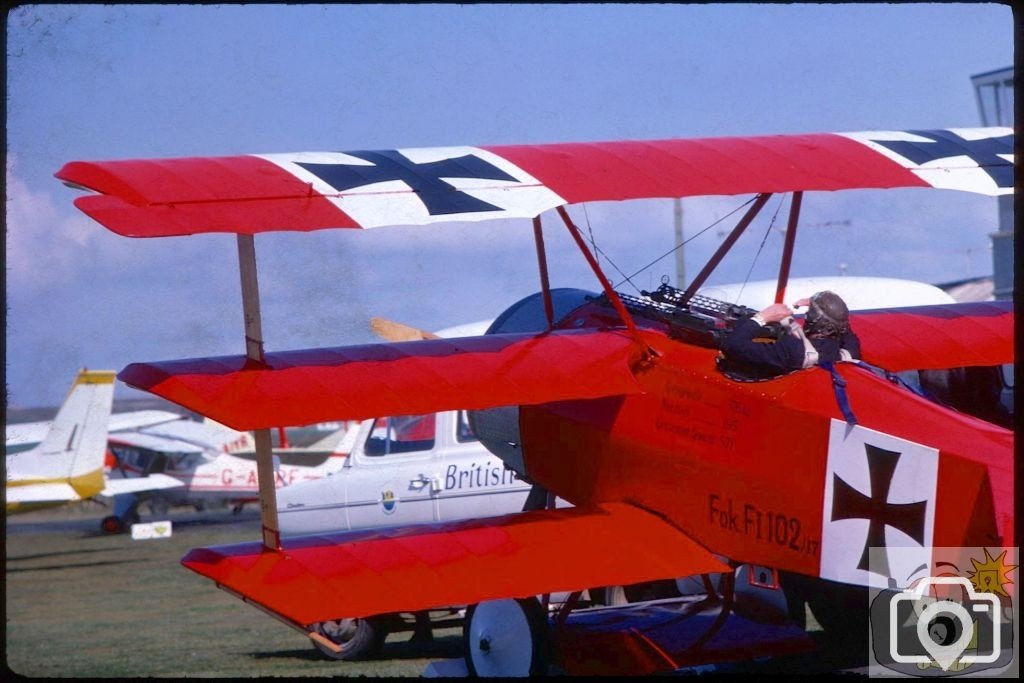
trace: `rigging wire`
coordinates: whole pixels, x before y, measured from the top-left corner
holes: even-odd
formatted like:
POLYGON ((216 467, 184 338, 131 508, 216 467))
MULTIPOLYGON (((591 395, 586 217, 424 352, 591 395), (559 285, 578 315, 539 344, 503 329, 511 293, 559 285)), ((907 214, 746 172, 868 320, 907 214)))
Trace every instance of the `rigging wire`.
POLYGON ((751 265, 736 297, 736 302, 739 301, 747 284, 758 259, 766 243, 768 236, 770 235, 781 208, 784 196, 780 195, 778 204, 769 224, 762 239, 759 247, 752 260, 751 265))
MULTIPOLYGON (((614 262, 597 244, 593 234, 586 207, 586 203, 582 203, 591 245, 595 253, 595 260, 599 261, 598 256, 604 256, 605 260, 627 281, 640 293, 641 291, 624 273, 614 262)), ((622 284, 621 282, 616 287, 622 284)))
POLYGON ((744 208, 757 199, 756 195, 748 200, 695 234, 674 247, 651 262, 639 269, 631 275, 625 276, 620 269, 619 274, 625 278, 614 286, 617 288, 627 281, 636 288, 636 285, 632 283, 632 278, 658 263, 658 262, 671 255, 691 241, 700 236, 735 213, 744 208))
MULTIPOLYGON (((586 203, 582 204, 583 209, 589 237, 592 247, 597 251, 598 251, 595 239, 593 233, 591 223, 589 219, 589 215, 586 203)), ((595 255, 595 259, 600 266, 599 258, 595 255)))

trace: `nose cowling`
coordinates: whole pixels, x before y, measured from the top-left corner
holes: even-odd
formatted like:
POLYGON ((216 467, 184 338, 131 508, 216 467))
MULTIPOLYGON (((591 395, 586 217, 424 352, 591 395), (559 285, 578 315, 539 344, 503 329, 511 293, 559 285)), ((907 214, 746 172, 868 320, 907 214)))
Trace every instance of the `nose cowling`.
MULTIPOLYGON (((529 480, 524 461, 520 433, 518 406, 503 406, 489 409, 469 411, 468 418, 473 431, 487 449, 498 457, 521 477, 529 480)), ((546 330, 548 325, 542 292, 538 292, 522 299, 511 306, 498 316, 487 330, 485 334, 540 332, 546 330)), ((589 291, 572 288, 557 288, 551 290, 551 295, 554 318, 556 322, 597 295, 589 291)))

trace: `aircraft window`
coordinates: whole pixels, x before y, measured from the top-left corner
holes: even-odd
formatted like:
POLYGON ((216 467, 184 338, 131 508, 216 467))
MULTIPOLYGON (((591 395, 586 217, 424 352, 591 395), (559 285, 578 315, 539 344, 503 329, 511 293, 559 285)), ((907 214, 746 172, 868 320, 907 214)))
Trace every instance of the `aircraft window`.
POLYGON ((144 476, 152 473, 164 471, 167 460, 165 454, 145 449, 141 449, 133 446, 111 445, 110 449, 118 460, 118 468, 122 470, 126 469, 133 470, 144 476))
POLYGON ((119 445, 111 445, 110 448, 120 466, 142 469, 142 453, 137 449, 132 447, 119 445))
POLYGON ((468 421, 468 415, 466 411, 459 411, 458 416, 456 434, 456 438, 459 443, 477 442, 479 440, 474 433, 471 426, 468 421))
POLYGON ((364 451, 367 456, 382 456, 392 454, 431 450, 435 442, 435 413, 424 415, 398 416, 377 419, 365 445, 364 451))
POLYGON ((201 456, 197 453, 187 453, 185 454, 176 454, 168 456, 167 471, 186 471, 198 466, 201 456))

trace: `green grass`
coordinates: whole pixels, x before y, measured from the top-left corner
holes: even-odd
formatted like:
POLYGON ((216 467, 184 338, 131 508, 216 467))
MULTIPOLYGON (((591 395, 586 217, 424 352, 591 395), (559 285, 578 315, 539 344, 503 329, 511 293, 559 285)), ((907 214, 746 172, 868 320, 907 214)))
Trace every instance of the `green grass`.
POLYGON ((92 502, 77 506, 8 517, 6 540, 6 664, 13 672, 28 677, 90 677, 419 676, 429 661, 460 656, 461 629, 437 630, 433 644, 412 645, 408 633, 390 635, 380 659, 363 662, 339 662, 324 659, 305 636, 224 592, 180 565, 180 558, 193 547, 258 539, 258 520, 250 513, 238 520, 223 512, 204 516, 172 511, 175 526, 172 538, 134 541, 128 535, 106 536, 98 534, 98 520, 107 512, 92 502), (41 521, 61 522, 64 528, 57 531, 36 528, 41 521))

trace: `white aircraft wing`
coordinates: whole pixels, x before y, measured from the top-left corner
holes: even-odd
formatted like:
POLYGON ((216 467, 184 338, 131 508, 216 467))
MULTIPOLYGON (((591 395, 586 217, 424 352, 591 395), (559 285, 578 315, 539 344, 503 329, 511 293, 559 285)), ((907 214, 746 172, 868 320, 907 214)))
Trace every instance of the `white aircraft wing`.
POLYGON ((109 442, 117 444, 123 444, 163 453, 202 453, 208 450, 199 445, 171 437, 137 432, 123 432, 109 435, 109 442))
POLYGON ((6 425, 5 430, 5 444, 7 448, 11 448, 19 446, 30 446, 35 445, 41 442, 49 431, 52 425, 52 421, 39 421, 41 422, 17 423, 6 425))
MULTIPOLYGON (((791 303, 820 291, 831 290, 843 298, 850 310, 928 305, 953 303, 954 299, 941 289, 931 284, 903 279, 860 276, 819 276, 815 277, 790 278, 786 287, 785 303, 791 303)), ((773 302, 777 284, 776 280, 761 280, 745 283, 734 283, 707 286, 698 291, 699 295, 746 306, 759 310, 773 302)))
POLYGON ((112 497, 124 494, 166 489, 184 486, 182 481, 168 475, 157 473, 142 477, 114 478, 108 477, 105 482, 106 486, 98 495, 105 497, 112 497))
POLYGON ((160 437, 185 444, 186 443, 208 450, 221 452, 227 450, 238 442, 249 444, 249 438, 247 433, 239 432, 215 423, 205 421, 199 422, 187 419, 177 421, 165 423, 144 428, 139 431, 145 434, 160 437))
POLYGON ((116 432, 128 430, 134 430, 155 425, 188 419, 184 416, 174 412, 158 410, 143 410, 121 413, 115 413, 111 415, 108 428, 108 432, 116 432))
POLYGON ((51 483, 40 483, 15 486, 7 486, 5 493, 6 502, 8 505, 49 504, 63 503, 81 500, 80 496, 70 484, 62 482, 53 482, 51 483))
MULTIPOLYGON (((188 419, 180 414, 168 411, 151 410, 111 414, 108 426, 108 432, 115 432, 138 429, 164 423, 188 419)), ((36 445, 42 441, 52 426, 53 420, 8 424, 5 428, 5 443, 8 448, 36 445)))

